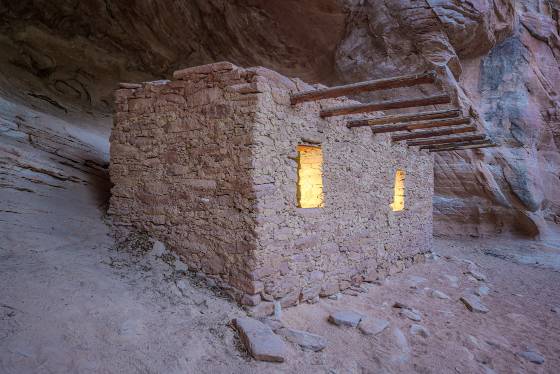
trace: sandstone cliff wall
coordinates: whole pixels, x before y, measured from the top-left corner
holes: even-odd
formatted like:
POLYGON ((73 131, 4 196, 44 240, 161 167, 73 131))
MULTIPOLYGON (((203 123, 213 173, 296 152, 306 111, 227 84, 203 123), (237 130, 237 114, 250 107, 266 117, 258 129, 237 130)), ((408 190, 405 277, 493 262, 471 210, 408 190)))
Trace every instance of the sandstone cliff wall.
POLYGON ((152 2, 147 1, 97 0, 71 1, 22 0, 18 1, 0 1, 0 97, 0 113, 5 123, 14 124, 25 118, 21 133, 23 137, 31 125, 37 140, 43 138, 46 125, 66 142, 73 143, 69 135, 95 140, 99 158, 107 158, 107 140, 111 125, 112 92, 119 81, 142 81, 167 77, 178 67, 227 60, 242 66, 264 65, 289 76, 300 76, 308 81, 327 83, 349 82, 439 67, 447 69, 448 82, 465 105, 465 110, 478 117, 485 128, 503 146, 492 150, 442 154, 435 157, 435 232, 442 235, 489 235, 514 233, 543 238, 558 229, 560 209, 559 142, 559 0, 478 0, 469 2, 454 0, 382 0, 240 1, 211 0, 152 2), (14 114, 13 107, 30 108, 14 114))

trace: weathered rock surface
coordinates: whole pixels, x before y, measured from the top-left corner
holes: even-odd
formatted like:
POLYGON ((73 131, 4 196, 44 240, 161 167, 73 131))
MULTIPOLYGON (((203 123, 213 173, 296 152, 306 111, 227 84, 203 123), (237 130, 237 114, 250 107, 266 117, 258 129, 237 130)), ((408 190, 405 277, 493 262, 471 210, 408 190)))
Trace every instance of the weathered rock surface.
POLYGON ((306 350, 310 350, 316 352, 323 350, 327 345, 327 340, 322 336, 303 331, 298 330, 289 328, 282 328, 277 331, 277 333, 285 338, 289 341, 293 343, 298 344, 302 349, 306 350))
POLYGON ((250 318, 236 318, 233 322, 236 328, 239 332, 240 338, 251 355, 257 360, 275 362, 284 362, 286 355, 286 346, 282 339, 271 330, 268 326, 257 320, 250 318))
POLYGON ((483 304, 479 298, 475 295, 465 295, 460 298, 460 300, 466 307, 468 309, 472 312, 481 313, 487 313, 489 310, 487 306, 483 304))
POLYGON ((390 322, 386 320, 368 316, 363 318, 359 323, 358 328, 364 335, 376 335, 382 332, 389 326, 390 322))
POLYGON ((355 311, 347 310, 342 311, 338 311, 333 313, 329 316, 328 321, 338 326, 357 327, 360 322, 365 316, 355 311))

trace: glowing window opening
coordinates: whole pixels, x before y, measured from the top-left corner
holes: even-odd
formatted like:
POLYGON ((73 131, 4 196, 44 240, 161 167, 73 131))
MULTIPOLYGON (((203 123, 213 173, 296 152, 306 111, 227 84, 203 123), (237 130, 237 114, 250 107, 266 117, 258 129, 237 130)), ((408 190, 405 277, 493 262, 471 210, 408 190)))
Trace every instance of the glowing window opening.
POLYGON ((297 193, 297 203, 299 208, 320 208, 324 207, 323 180, 322 168, 323 162, 323 156, 321 146, 317 146, 297 145, 298 159, 298 170, 297 193))
POLYGON ((404 209, 405 179, 405 171, 398 169, 395 174, 394 191, 393 201, 390 205, 393 211, 401 211, 404 209))

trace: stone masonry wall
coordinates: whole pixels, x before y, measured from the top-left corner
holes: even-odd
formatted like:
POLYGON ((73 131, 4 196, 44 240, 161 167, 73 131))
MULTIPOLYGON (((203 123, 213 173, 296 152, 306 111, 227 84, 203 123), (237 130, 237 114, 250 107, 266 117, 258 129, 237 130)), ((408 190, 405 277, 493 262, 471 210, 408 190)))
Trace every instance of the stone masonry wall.
POLYGON ((111 178, 114 184, 110 210, 115 223, 147 231, 182 255, 193 270, 202 271, 233 290, 243 303, 252 307, 255 314, 272 312, 272 301, 277 299, 283 307, 333 294, 350 286, 401 270, 430 250, 432 231, 433 160, 430 154, 391 143, 388 134, 373 135, 368 128, 346 129, 344 118, 320 119, 319 108, 352 101, 345 99, 333 99, 290 106, 289 93, 313 88, 298 79, 289 79, 265 68, 240 68, 228 63, 217 63, 178 71, 174 75, 175 80, 126 85, 116 92, 116 111, 111 143, 111 178), (296 193, 297 171, 297 144, 321 144, 323 156, 325 207, 311 209, 297 208, 296 193), (405 211, 390 211, 396 168, 406 170, 405 211))
POLYGON ((148 232, 181 254, 191 269, 199 270, 223 280, 243 292, 254 293, 258 291, 248 276, 249 270, 254 261, 255 246, 254 193, 251 179, 252 159, 252 125, 256 101, 250 82, 255 74, 239 69, 228 63, 220 63, 176 72, 176 80, 127 85, 116 92, 116 113, 111 139, 111 158, 110 173, 113 184, 110 212, 116 225, 129 225, 148 232))
POLYGON ((321 107, 330 107, 350 101, 345 99, 326 100, 290 106, 289 91, 297 91, 296 82, 270 78, 265 94, 259 96, 259 108, 255 117, 254 179, 256 190, 258 215, 257 238, 257 269, 253 274, 254 279, 263 282, 265 299, 279 299, 282 306, 289 306, 304 300, 312 301, 319 296, 327 296, 356 284, 399 271, 431 250, 432 233, 433 157, 426 151, 419 151, 402 144, 391 144, 389 134, 374 134, 367 128, 347 129, 345 117, 321 119, 319 113, 321 107), (325 201, 324 208, 307 209, 297 208, 296 193, 297 169, 297 144, 321 144, 324 159, 323 178, 325 201), (394 213, 390 207, 393 197, 395 173, 397 169, 405 170, 405 210, 394 213))

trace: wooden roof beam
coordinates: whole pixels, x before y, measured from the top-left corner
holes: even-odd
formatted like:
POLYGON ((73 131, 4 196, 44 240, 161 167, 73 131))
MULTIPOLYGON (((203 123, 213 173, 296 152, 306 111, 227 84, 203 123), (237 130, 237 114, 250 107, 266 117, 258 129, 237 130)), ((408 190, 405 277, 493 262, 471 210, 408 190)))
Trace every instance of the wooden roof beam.
POLYGON ((455 151, 461 150, 476 149, 482 148, 497 147, 497 144, 492 143, 490 144, 485 144, 471 145, 454 147, 450 147, 438 149, 430 149, 429 151, 430 153, 434 152, 455 151))
POLYGON ((492 141, 489 139, 485 139, 483 140, 478 140, 468 141, 450 144, 441 144, 435 145, 421 146, 420 149, 423 150, 428 149, 426 150, 445 148, 451 146, 462 146, 473 145, 488 144, 492 144, 492 141))
POLYGON ((381 133, 401 131, 410 131, 419 129, 423 129, 441 127, 453 126, 469 124, 471 123, 471 119, 467 117, 458 117, 460 118, 455 118, 439 120, 435 120, 415 122, 393 125, 373 126, 371 129, 373 133, 381 133))
POLYGON ((437 78, 435 71, 420 73, 366 81, 345 85, 306 91, 300 93, 292 94, 290 98, 291 104, 294 105, 303 102, 330 98, 360 93, 364 92, 382 90, 403 87, 408 87, 421 84, 431 84, 435 82, 437 78))
POLYGON ((423 131, 413 132, 408 134, 396 135, 392 137, 392 141, 395 142, 406 140, 437 137, 449 135, 458 134, 469 132, 473 132, 477 130, 476 126, 472 125, 467 125, 469 126, 464 126, 447 129, 432 131, 423 131))
POLYGON ((321 117, 327 117, 351 114, 385 110, 406 108, 442 104, 447 104, 451 102, 451 97, 447 94, 441 94, 437 95, 418 98, 399 100, 393 100, 369 103, 346 105, 325 109, 320 112, 321 117))
POLYGON ((461 115, 461 111, 457 109, 453 109, 449 110, 431 111, 423 112, 419 112, 407 114, 391 115, 376 118, 372 118, 357 120, 352 120, 348 122, 347 127, 349 128, 367 126, 372 126, 388 124, 427 120, 447 118, 458 117, 461 115))
POLYGON ((486 135, 482 134, 476 134, 474 135, 458 136, 435 139, 408 141, 407 144, 409 146, 423 146, 440 144, 455 143, 477 140, 482 140, 486 139, 486 135))

